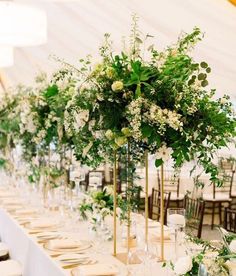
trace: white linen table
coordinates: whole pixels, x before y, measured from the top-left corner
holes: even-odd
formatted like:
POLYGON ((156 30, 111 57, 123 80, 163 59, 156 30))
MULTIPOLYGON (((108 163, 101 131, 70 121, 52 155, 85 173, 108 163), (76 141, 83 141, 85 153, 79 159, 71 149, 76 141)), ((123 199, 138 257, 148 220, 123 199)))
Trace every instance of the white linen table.
POLYGON ((7 244, 9 248, 11 258, 20 262, 23 266, 23 276, 66 276, 66 271, 60 268, 57 264, 33 238, 29 234, 4 210, 0 208, 0 236, 1 240, 7 244))

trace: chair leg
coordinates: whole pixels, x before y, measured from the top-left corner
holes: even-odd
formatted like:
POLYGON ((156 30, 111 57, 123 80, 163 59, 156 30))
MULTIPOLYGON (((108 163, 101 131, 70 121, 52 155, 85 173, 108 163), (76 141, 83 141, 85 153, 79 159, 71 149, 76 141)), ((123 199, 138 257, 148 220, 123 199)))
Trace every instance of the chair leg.
POLYGON ((219 203, 219 222, 221 226, 222 224, 222 205, 220 201, 219 203))
POLYGON ((212 219, 211 228, 213 231, 214 226, 214 222, 215 210, 215 202, 211 203, 213 204, 212 209, 212 219))

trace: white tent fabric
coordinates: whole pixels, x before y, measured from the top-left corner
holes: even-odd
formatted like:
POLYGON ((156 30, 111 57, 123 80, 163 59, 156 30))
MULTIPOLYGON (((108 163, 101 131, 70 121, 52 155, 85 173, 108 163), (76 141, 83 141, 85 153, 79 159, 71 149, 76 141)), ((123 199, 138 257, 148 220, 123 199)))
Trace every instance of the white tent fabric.
POLYGON ((14 85, 20 83, 31 84, 37 72, 44 71, 51 73, 58 65, 54 60, 49 59, 49 55, 55 55, 75 65, 78 59, 88 54, 92 54, 96 59, 99 45, 103 42, 103 33, 110 33, 114 42, 114 50, 122 50, 122 35, 128 38, 131 22, 131 14, 136 13, 139 17, 140 29, 144 34, 148 33, 155 36, 153 41, 160 49, 175 41, 181 31, 190 32, 194 26, 199 26, 205 34, 204 40, 199 44, 194 52, 194 57, 198 60, 206 60, 212 68, 212 73, 210 79, 211 86, 217 89, 219 95, 226 93, 231 95, 236 102, 236 7, 226 0, 137 0, 86 0, 64 1, 60 0, 36 1, 21 1, 15 1, 26 3, 46 10, 48 17, 48 44, 39 47, 17 48, 15 52, 15 66, 4 70, 5 78, 8 85, 14 85))

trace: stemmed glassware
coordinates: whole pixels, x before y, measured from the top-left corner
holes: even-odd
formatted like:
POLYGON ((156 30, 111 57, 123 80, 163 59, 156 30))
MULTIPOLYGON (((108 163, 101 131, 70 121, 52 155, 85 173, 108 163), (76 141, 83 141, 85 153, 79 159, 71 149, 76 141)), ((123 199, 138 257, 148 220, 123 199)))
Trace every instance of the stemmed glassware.
POLYGON ((186 222, 185 221, 185 209, 183 208, 169 208, 167 211, 167 226, 171 228, 174 232, 175 250, 175 257, 177 260, 178 254, 178 246, 180 241, 179 240, 180 236, 183 232, 185 227, 186 222))

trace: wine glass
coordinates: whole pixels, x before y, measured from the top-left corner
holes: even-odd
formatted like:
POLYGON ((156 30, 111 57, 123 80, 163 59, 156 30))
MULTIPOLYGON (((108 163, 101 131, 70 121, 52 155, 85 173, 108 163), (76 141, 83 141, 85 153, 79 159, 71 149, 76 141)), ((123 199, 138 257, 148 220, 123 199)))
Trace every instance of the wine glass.
POLYGON ((184 231, 185 223, 186 225, 185 218, 185 209, 183 208, 169 208, 167 211, 167 226, 174 230, 175 248, 175 257, 177 260, 178 254, 178 245, 179 241, 178 236, 179 238, 180 233, 184 231))

